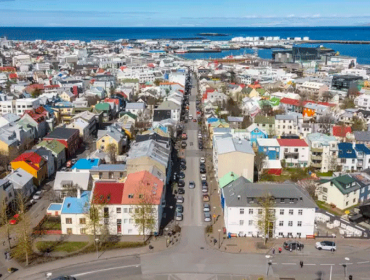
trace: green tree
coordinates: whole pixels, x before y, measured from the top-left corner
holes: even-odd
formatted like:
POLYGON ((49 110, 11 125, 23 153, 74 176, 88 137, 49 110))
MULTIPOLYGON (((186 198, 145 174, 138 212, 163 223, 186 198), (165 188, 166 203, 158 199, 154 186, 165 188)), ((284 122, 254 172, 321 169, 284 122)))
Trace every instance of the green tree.
POLYGON ((262 232, 264 240, 264 244, 266 244, 267 239, 272 235, 273 235, 274 226, 273 225, 276 220, 274 205, 275 205, 275 200, 270 193, 265 193, 262 197, 258 198, 258 205, 262 208, 261 211, 258 211, 256 224, 259 231, 260 232, 262 232))
POLYGON ((155 79, 154 84, 157 86, 159 86, 162 81, 161 79, 155 79))
POLYGON ((260 180, 260 176, 266 163, 267 159, 267 157, 265 153, 260 151, 256 151, 255 154, 254 162, 257 169, 258 175, 258 181, 260 180))
POLYGON ((4 200, 6 199, 4 198, 1 203, 0 214, 1 222, 4 232, 6 238, 8 242, 8 248, 10 251, 11 247, 11 241, 10 243, 11 237, 10 239, 11 228, 10 226, 8 217, 9 213, 8 203, 4 200))
POLYGON ((342 110, 343 109, 346 109, 355 108, 354 100, 349 98, 345 98, 340 106, 342 110))
POLYGON ((42 91, 39 89, 37 88, 33 90, 31 94, 32 97, 35 98, 36 98, 41 95, 42 91))
POLYGON ((366 129, 366 122, 356 116, 355 116, 352 118, 353 122, 352 127, 352 131, 361 131, 366 129))
POLYGON ((107 146, 107 152, 111 163, 114 164, 118 161, 116 159, 117 153, 117 145, 113 143, 112 143, 107 146))

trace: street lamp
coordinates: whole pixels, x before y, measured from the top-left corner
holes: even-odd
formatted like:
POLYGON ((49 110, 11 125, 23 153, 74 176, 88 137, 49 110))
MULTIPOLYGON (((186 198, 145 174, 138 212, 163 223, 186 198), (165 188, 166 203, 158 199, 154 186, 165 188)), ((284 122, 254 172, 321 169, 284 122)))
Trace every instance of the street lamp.
POLYGON ((99 240, 97 237, 95 240, 97 255, 97 260, 99 258, 98 245, 99 240))
POLYGON ((270 255, 266 255, 265 257, 267 260, 267 269, 266 274, 268 277, 270 266, 272 265, 272 261, 270 260, 271 256, 270 255))
POLYGON ((221 246, 220 234, 221 236, 221 229, 218 229, 219 237, 219 250, 221 246))
MULTIPOLYGON (((342 264, 344 268, 344 276, 346 280, 347 278, 347 263, 345 263, 342 264)), ((348 262, 350 259, 347 257, 344 258, 346 262, 348 262)))

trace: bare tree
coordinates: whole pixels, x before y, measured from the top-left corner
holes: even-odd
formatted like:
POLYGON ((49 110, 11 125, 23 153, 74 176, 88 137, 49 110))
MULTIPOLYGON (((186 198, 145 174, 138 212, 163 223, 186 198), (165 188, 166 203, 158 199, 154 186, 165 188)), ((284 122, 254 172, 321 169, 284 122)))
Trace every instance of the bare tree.
POLYGON ((313 200, 317 199, 317 195, 316 193, 317 189, 317 185, 315 181, 313 180, 305 180, 303 186, 303 187, 308 193, 311 197, 313 200))
POLYGON ((94 140, 92 135, 88 136, 84 141, 85 147, 85 149, 88 151, 89 155, 93 152, 94 152, 96 147, 95 148, 94 141, 94 140))
POLYGON ((14 250, 14 255, 18 258, 24 259, 27 267, 29 263, 29 257, 32 253, 32 238, 31 233, 32 235, 31 223, 29 215, 26 215, 26 199, 22 192, 17 192, 16 203, 18 209, 19 219, 19 223, 17 229, 17 236, 18 242, 14 250))
POLYGON ((257 151, 255 154, 254 162, 257 169, 258 175, 258 181, 260 180, 260 176, 266 163, 266 159, 267 157, 265 153, 260 151, 257 151))
POLYGON ((111 163, 114 164, 118 161, 116 159, 117 153, 117 145, 113 143, 112 143, 107 146, 107 152, 111 163))
POLYGON ((329 155, 328 164, 329 165, 328 168, 329 170, 336 171, 338 166, 338 160, 337 156, 332 154, 333 155, 329 155))
POLYGON ((62 188, 62 192, 64 196, 72 197, 76 197, 77 195, 78 189, 80 188, 78 184, 73 184, 71 181, 70 183, 64 184, 63 184, 62 188))
POLYGON ((264 239, 264 243, 265 245, 268 238, 269 238, 270 234, 273 234, 273 225, 276 219, 274 206, 275 202, 275 200, 270 193, 266 193, 266 194, 259 198, 258 199, 258 203, 261 208, 262 211, 258 211, 256 224, 259 231, 262 232, 264 239))
POLYGON ((0 150, 0 167, 4 168, 2 169, 4 170, 8 170, 8 167, 10 163, 10 157, 2 150, 0 150))
POLYGON ((131 215, 135 222, 135 226, 138 228, 139 234, 142 234, 145 242, 145 236, 155 231, 157 222, 157 212, 154 203, 155 199, 154 195, 151 190, 144 187, 139 187, 134 195, 134 196, 138 196, 136 197, 138 202, 134 207, 133 211, 131 215))
POLYGON ((5 198, 4 198, 1 203, 0 213, 1 217, 1 223, 3 227, 4 232, 6 236, 6 238, 8 242, 8 246, 9 250, 11 249, 10 236, 11 227, 10 227, 8 218, 9 212, 8 204, 5 200, 5 198))
POLYGON ((100 99, 99 97, 95 95, 96 96, 88 95, 90 96, 86 96, 85 98, 88 102, 89 106, 93 106, 97 104, 100 99))
POLYGON ((333 97, 333 95, 330 91, 326 91, 324 92, 323 92, 322 96, 322 100, 325 102, 329 102, 329 99, 330 101, 333 97))
POLYGON ((331 134, 331 130, 332 126, 335 122, 335 118, 331 115, 327 114, 328 115, 324 115, 318 118, 317 123, 319 125, 321 133, 326 134, 331 134))

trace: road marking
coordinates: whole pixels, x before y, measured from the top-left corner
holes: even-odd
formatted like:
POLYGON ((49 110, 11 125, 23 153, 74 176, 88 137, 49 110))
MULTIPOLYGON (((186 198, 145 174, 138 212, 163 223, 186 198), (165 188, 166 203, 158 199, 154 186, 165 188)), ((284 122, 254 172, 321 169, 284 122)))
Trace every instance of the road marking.
POLYGON ((272 263, 273 265, 277 265, 277 263, 272 263))
POLYGON ((365 264, 370 262, 370 261, 365 261, 361 262, 357 262, 357 264, 365 264))
POLYGON ((126 266, 115 267, 104 269, 92 271, 87 272, 83 273, 75 274, 71 276, 73 277, 77 277, 85 275, 92 274, 100 272, 108 271, 111 270, 120 269, 132 267, 138 267, 141 265, 130 265, 126 266))
POLYGON ((296 265, 296 263, 282 263, 282 265, 296 265))
POLYGON ((327 265, 334 266, 336 264, 319 264, 322 265, 327 265))
POLYGON ((307 266, 315 266, 317 264, 304 264, 305 266, 309 265, 307 266))

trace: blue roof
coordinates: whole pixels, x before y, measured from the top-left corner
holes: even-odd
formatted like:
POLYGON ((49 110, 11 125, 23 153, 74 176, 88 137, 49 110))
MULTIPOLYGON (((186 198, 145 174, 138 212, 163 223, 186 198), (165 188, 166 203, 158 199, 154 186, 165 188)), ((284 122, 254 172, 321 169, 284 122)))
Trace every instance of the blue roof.
POLYGON ((339 152, 338 157, 341 158, 357 158, 355 151, 353 148, 353 147, 352 143, 338 143, 338 148, 339 152))
POLYGON ((62 204, 60 203, 51 203, 47 210, 50 211, 60 211, 62 208, 62 204))
POLYGON ((66 197, 64 200, 62 208, 61 214, 86 214, 89 207, 89 200, 91 192, 92 191, 86 191, 82 193, 80 198, 74 197, 66 197))
POLYGON ((355 148, 357 152, 358 151, 363 152, 365 154, 370 154, 370 149, 368 148, 363 144, 356 144, 355 148))
POLYGON ((220 119, 216 118, 208 118, 207 121, 209 123, 216 122, 220 119))
POLYGON ((97 166, 99 165, 100 161, 100 159, 80 159, 73 165, 72 169, 79 169, 90 170, 92 167, 97 166))

